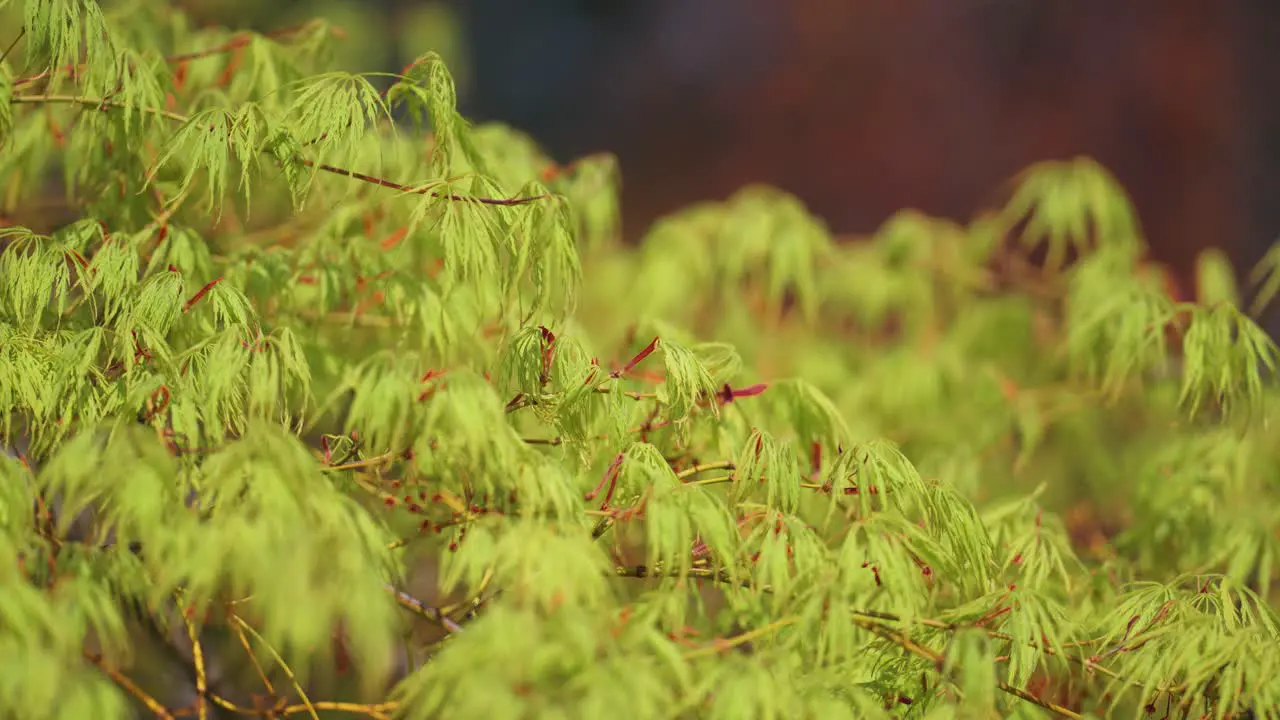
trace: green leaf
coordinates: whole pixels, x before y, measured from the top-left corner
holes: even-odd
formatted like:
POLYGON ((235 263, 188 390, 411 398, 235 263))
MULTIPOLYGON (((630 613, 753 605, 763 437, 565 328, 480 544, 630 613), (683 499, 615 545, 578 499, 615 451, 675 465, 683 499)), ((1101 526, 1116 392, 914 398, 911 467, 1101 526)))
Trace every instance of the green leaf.
POLYGON ((1233 305, 1218 305, 1211 308, 1194 307, 1183 345, 1183 377, 1180 403, 1189 403, 1189 412, 1194 415, 1206 399, 1219 403, 1225 413, 1242 404, 1249 410, 1255 409, 1263 396, 1263 375, 1275 376, 1278 348, 1262 329, 1233 305))
POLYGON ((1131 201, 1112 175, 1091 159, 1081 157, 1067 162, 1042 162, 1021 173, 1015 194, 1001 214, 1004 228, 1011 229, 1029 217, 1020 239, 1030 248, 1044 241, 1048 246, 1047 268, 1061 270, 1071 249, 1083 256, 1089 249, 1105 249, 1133 256, 1144 246, 1131 201))
MULTIPOLYGON (((667 339, 661 339, 657 346, 663 351, 666 376, 664 385, 665 399, 671 419, 675 421, 684 420, 692 414, 702 401, 714 398, 717 388, 709 370, 693 350, 667 339)), ((707 407, 714 414, 718 414, 718 405, 712 404, 707 407)))
POLYGON ((257 165, 257 153, 267 133, 266 119, 261 109, 250 103, 235 111, 215 108, 202 111, 186 119, 170 139, 146 175, 146 186, 151 187, 162 169, 172 164, 184 171, 177 198, 185 196, 192 187, 198 173, 203 173, 207 183, 207 198, 216 217, 221 215, 223 201, 228 189, 228 178, 234 167, 239 167, 241 178, 240 187, 247 201, 249 194, 248 179, 257 165))
POLYGON ((786 513, 794 512, 799 506, 801 474, 798 460, 791 446, 777 442, 770 434, 754 429, 736 457, 732 500, 735 505, 749 499, 758 499, 762 493, 765 506, 786 513))
POLYGON ((1197 301, 1202 305, 1211 306, 1221 303, 1227 303, 1240 307, 1241 301, 1236 282, 1234 269, 1225 253, 1218 249, 1207 249, 1198 255, 1196 261, 1196 277, 1197 301))

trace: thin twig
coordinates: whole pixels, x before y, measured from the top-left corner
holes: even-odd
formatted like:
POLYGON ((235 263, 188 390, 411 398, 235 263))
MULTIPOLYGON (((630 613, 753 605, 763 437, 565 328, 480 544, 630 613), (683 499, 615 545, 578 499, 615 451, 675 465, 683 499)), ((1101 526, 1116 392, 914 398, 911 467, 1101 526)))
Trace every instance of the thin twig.
POLYGON ((208 693, 208 683, 203 650, 198 631, 191 615, 191 610, 182 599, 180 595, 175 594, 175 603, 183 622, 190 642, 196 679, 196 700, 198 720, 208 720, 208 708, 206 700, 208 693))
POLYGON ((282 656, 250 625, 236 614, 232 613, 229 617, 230 621, 237 627, 242 629, 263 644, 290 681, 302 702, 305 709, 309 713, 313 720, 319 720, 315 705, 308 697, 297 678, 282 656))
POLYGON ((97 667, 120 687, 133 696, 158 718, 162 720, 175 720, 175 716, 161 703, 143 690, 129 678, 121 673, 107 666, 100 655, 84 651, 83 654, 86 659, 97 667))
MULTIPOLYGON (((425 195, 440 199, 494 206, 517 206, 555 198, 550 194, 505 198, 475 197, 435 191, 436 184, 414 187, 363 173, 315 162, 295 155, 294 160, 302 165, 332 174, 353 179, 406 194, 425 195)), ((134 107, 122 102, 103 98, 91 98, 57 94, 39 94, 35 95, 19 95, 9 98, 12 104, 71 104, 100 110, 128 108, 180 123, 187 123, 191 118, 179 113, 152 107, 134 107)))
POLYGON ((0 54, 0 63, 3 63, 8 57, 16 46, 19 41, 24 37, 26 30, 25 26, 19 29, 19 31, 6 49, 3 54, 0 54))

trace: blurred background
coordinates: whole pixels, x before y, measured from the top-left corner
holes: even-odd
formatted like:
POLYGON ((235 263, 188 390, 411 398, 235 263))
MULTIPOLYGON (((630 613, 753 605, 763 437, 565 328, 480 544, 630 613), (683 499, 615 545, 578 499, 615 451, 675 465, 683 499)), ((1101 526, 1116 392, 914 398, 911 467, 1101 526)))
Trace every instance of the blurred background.
POLYGON ((798 195, 838 233, 869 233, 898 208, 911 207, 961 220, 1002 201, 1005 182, 1034 161, 1092 155, 1115 173, 1132 194, 1157 256, 1185 278, 1199 248, 1221 246, 1239 263, 1253 263, 1280 233, 1280 104, 1276 103, 1280 5, 1276 0, 508 0, 187 0, 178 3, 206 22, 269 30, 322 14, 349 31, 343 58, 353 71, 397 70, 426 49, 440 51, 456 72, 465 112, 475 120, 501 120, 531 133, 559 160, 606 149, 622 159, 626 232, 636 238, 655 217, 697 200, 722 198, 748 182, 768 182, 798 195))

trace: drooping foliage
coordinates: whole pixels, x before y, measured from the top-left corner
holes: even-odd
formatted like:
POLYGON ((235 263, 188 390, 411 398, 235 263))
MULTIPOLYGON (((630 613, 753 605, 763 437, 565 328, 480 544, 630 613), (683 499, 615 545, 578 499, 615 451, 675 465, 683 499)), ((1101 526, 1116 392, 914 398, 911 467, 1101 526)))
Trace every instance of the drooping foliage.
POLYGON ((9 451, 0 461, 0 715, 34 720, 136 717, 660 718, 1087 717, 1280 717, 1280 636, 1275 609, 1280 451, 1273 434, 1276 347, 1255 322, 1280 286, 1277 249, 1256 270, 1249 305, 1219 253, 1202 257, 1195 297, 1179 296, 1146 259, 1142 231, 1124 193, 1103 169, 1084 159, 1029 168, 1005 208, 962 225, 904 211, 870 237, 841 243, 794 196, 761 186, 661 219, 634 248, 618 239, 618 167, 604 154, 558 167, 518 130, 462 118, 449 69, 429 50, 396 76, 349 74, 328 62, 335 30, 322 20, 268 35, 202 27, 160 0, 0 0, 0 214, 0 433, 9 451), (68 222, 42 228, 35 207, 59 181, 68 222))

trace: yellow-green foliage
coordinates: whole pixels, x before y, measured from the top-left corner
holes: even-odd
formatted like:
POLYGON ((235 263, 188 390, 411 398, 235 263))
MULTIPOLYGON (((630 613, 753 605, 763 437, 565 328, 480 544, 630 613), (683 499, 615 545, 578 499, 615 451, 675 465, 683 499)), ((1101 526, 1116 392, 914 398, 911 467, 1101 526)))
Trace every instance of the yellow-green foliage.
POLYGON ((1083 159, 1031 167, 1005 209, 962 225, 904 211, 868 239, 837 243, 794 196, 762 186, 661 219, 636 247, 618 241, 618 167, 603 154, 557 168, 518 130, 464 121, 446 65, 429 51, 397 77, 336 72, 327 61, 333 30, 323 21, 269 36, 197 27, 162 1, 0 0, 0 211, 34 221, 0 228, 0 576, 0 718, 74 720, 138 717, 667 718, 1081 717, 1085 716, 1280 717, 1280 648, 1273 571, 1280 548, 1280 445, 1274 442, 1276 348, 1254 321, 1280 285, 1280 248, 1256 272, 1249 307, 1221 255, 1204 255, 1195 302, 1169 296, 1144 261, 1145 241, 1124 193, 1101 167, 1083 159), (30 209, 60 175, 76 221, 41 232, 30 209), (1091 544, 1063 514, 1077 500, 1092 508, 1111 541, 1091 544))

